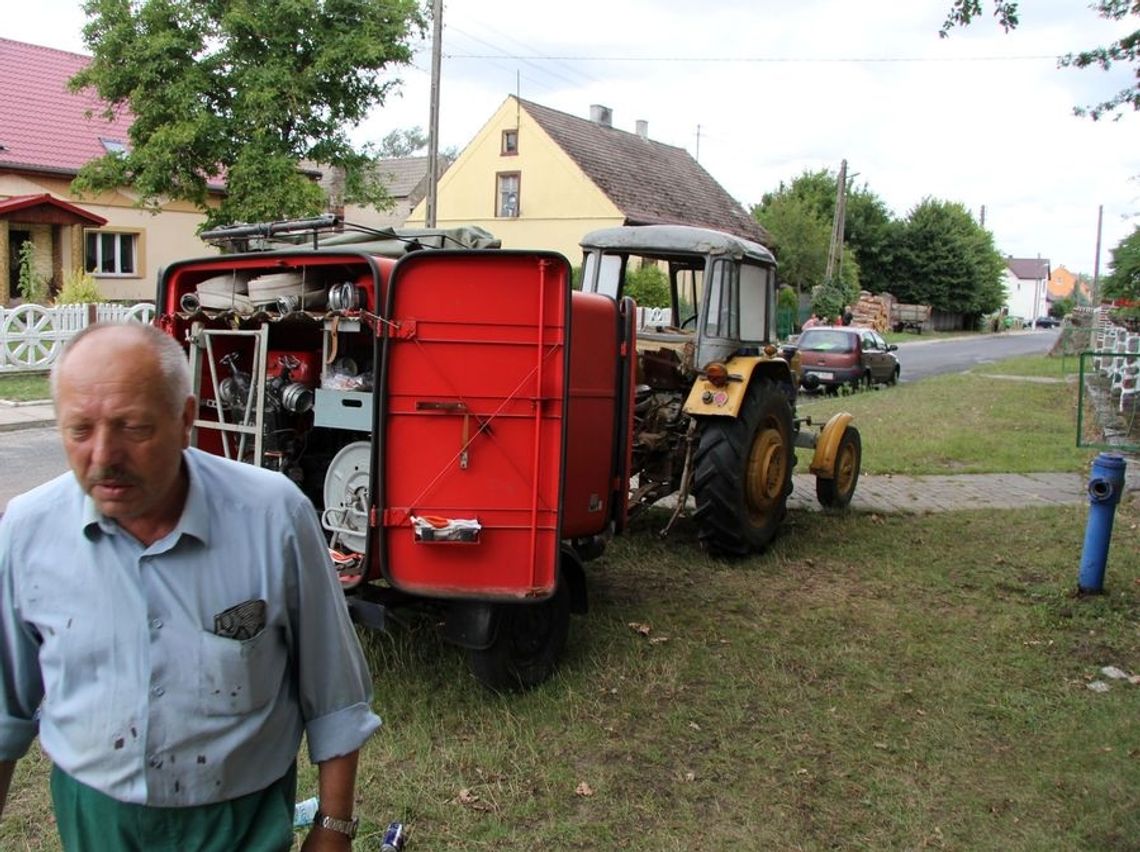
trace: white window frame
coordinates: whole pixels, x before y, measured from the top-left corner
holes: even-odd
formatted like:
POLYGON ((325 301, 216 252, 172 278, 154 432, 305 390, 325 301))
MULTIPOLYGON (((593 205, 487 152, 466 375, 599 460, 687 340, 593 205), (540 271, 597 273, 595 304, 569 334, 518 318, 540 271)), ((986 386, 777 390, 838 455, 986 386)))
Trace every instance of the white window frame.
POLYGON ((97 277, 139 277, 139 232, 110 230, 90 230, 85 231, 84 248, 84 269, 97 277), (129 239, 129 269, 124 269, 124 238, 129 239), (89 239, 94 236, 94 258, 89 253, 89 239), (108 259, 110 260, 110 269, 104 268, 108 259), (108 245, 108 238, 112 239, 108 245))

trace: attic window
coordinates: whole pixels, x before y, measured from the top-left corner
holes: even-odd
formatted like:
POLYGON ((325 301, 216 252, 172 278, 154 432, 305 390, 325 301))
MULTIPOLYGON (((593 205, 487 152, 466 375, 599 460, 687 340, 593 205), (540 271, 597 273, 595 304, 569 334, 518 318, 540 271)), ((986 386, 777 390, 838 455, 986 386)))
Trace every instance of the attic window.
POLYGON ((509 129, 502 132, 502 139, 501 154, 505 156, 510 156, 518 154, 518 129, 509 129))
POLYGON ((126 146, 124 142, 118 139, 104 138, 100 136, 100 141, 107 152, 113 154, 117 154, 126 153, 126 146))
POLYGON ((518 172, 512 173, 501 173, 497 175, 496 200, 496 216, 500 218, 515 218, 519 216, 519 190, 520 176, 518 172))

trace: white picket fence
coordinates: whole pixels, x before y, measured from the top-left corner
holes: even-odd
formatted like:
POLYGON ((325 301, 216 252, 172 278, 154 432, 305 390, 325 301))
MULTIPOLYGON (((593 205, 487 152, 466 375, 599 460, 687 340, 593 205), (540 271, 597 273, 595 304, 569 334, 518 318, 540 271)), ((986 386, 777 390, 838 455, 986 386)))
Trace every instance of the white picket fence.
POLYGON ((154 315, 154 306, 150 303, 127 305, 101 303, 52 306, 25 304, 12 308, 0 308, 0 374, 47 370, 51 367, 67 340, 88 325, 98 321, 122 322, 127 321, 152 322, 154 315))

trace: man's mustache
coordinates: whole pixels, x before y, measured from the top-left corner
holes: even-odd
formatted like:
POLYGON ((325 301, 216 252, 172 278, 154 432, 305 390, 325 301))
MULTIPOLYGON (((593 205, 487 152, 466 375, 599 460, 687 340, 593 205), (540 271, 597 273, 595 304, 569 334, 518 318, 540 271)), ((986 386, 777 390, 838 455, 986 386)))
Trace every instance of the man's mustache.
POLYGON ((98 468, 87 476, 90 486, 100 485, 105 486, 125 486, 138 485, 141 481, 138 477, 119 467, 98 468))

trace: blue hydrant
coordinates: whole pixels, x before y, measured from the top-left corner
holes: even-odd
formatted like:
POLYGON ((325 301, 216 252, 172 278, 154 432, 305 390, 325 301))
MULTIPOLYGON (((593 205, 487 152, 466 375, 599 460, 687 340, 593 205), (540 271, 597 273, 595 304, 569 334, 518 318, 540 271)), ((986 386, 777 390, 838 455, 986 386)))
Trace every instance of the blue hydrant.
POLYGON ((1120 454, 1100 453, 1093 463, 1088 489, 1090 507, 1078 579, 1078 592, 1095 594, 1102 592, 1106 563, 1116 507, 1124 489, 1126 462, 1120 454))

